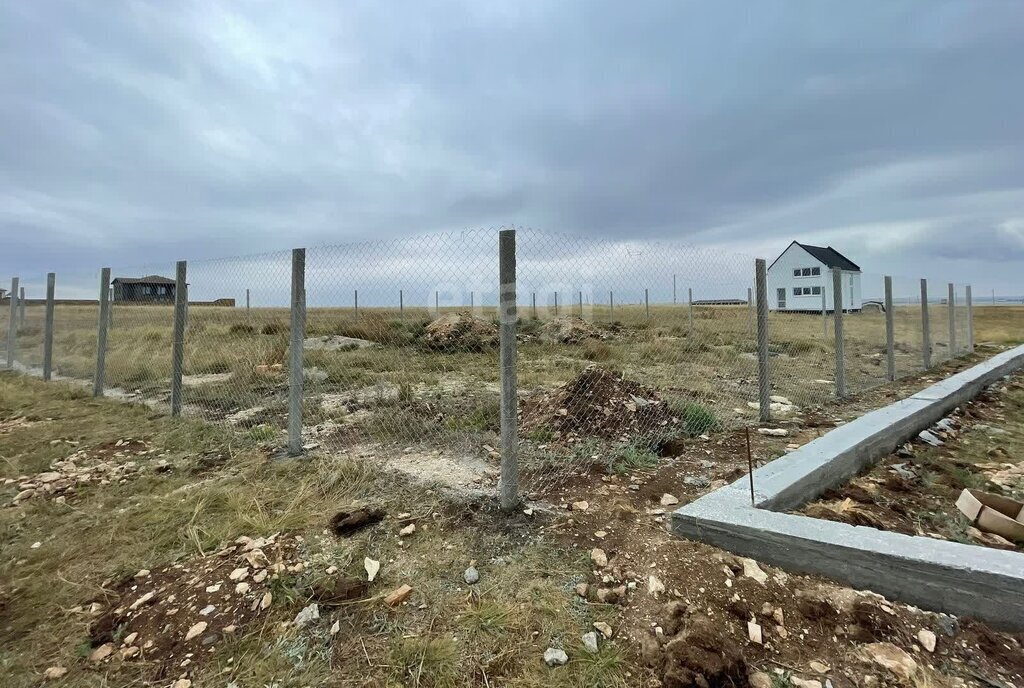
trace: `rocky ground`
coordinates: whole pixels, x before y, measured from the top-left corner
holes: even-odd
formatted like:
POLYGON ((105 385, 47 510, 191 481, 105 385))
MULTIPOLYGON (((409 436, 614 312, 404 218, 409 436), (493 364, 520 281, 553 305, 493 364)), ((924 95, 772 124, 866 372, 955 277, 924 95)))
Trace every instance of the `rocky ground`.
MULTIPOLYGON (((0 494, 4 566, 0 575, 0 662, 17 688, 52 681, 71 686, 332 686, 336 685, 507 686, 833 686, 1024 686, 1024 638, 966 619, 928 612, 812 576, 797 575, 666 533, 669 511, 747 473, 746 435, 733 431, 708 431, 675 445, 656 464, 609 473, 597 466, 536 490, 512 517, 496 513, 493 498, 455 484, 419 486, 370 455, 271 462, 265 453, 188 421, 178 424, 123 404, 47 397, 56 386, 0 378, 0 429, 10 482, 0 494), (81 483, 76 474, 83 466, 139 464, 132 473, 107 469, 81 483)), ((754 462, 768 462, 855 416, 928 384, 922 377, 855 399, 841 407, 789 408, 785 417, 750 434, 754 462)), ((630 387, 630 393, 609 395, 621 406, 652 398, 630 387)), ((623 379, 599 377, 585 388, 621 390, 623 379)), ((542 416, 549 423, 568 417, 553 400, 542 416)))

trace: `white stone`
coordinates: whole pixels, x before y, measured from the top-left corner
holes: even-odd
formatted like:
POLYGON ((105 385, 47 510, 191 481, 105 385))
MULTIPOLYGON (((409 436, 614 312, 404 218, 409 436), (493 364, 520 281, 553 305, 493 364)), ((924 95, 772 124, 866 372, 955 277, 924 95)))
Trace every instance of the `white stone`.
POLYGON ((568 657, 564 650, 553 648, 548 648, 543 655, 545 663, 550 667, 561 666, 565 665, 568 661, 568 657))

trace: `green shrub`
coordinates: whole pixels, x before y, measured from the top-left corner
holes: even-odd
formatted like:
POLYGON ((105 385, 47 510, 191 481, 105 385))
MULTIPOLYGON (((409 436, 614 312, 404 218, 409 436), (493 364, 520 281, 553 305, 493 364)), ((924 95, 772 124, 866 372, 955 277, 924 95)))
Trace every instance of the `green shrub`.
POLYGON ((721 424, 711 408, 694 400, 668 400, 668 406, 673 415, 679 418, 689 435, 694 436, 715 432, 721 429, 721 424))
POLYGON ((274 335, 286 333, 288 332, 288 328, 285 324, 278 322, 271 322, 264 325, 261 329, 261 333, 264 335, 274 335))

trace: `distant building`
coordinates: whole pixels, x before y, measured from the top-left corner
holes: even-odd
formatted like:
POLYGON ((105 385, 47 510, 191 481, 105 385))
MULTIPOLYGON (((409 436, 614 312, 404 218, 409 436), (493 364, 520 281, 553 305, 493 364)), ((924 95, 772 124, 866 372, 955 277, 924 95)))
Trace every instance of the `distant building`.
POLYGON ((861 282, 861 268, 831 247, 812 246, 793 241, 781 255, 772 263, 767 272, 768 302, 770 311, 819 312, 824 308, 828 312, 834 311, 832 268, 840 268, 842 289, 841 302, 844 311, 860 311, 862 307, 861 282))
POLYGON ((175 281, 165 277, 154 275, 138 278, 117 277, 112 281, 113 291, 113 301, 118 302, 141 302, 145 303, 160 302, 173 303, 175 298, 175 281))

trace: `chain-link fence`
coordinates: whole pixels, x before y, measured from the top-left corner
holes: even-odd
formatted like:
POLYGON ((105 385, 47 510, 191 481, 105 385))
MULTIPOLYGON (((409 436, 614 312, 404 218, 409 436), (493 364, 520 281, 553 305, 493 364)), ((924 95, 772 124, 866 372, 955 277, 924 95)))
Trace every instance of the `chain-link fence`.
MULTIPOLYGON (((526 490, 538 490, 595 466, 612 472, 655 465, 661 456, 676 454, 691 438, 822 408, 844 393, 855 394, 968 352, 973 340, 966 286, 930 282, 923 302, 921 280, 895 277, 887 294, 885 275, 818 267, 768 267, 763 293, 758 294, 753 257, 668 242, 617 241, 521 230, 515 236, 517 326, 514 333, 518 443, 502 448, 498 233, 489 229, 408 239, 322 247, 293 252, 190 262, 180 280, 173 262, 113 268, 109 277, 107 303, 96 300, 101 274, 57 275, 52 357, 55 376, 91 384, 101 360, 105 393, 229 425, 272 446, 359 453, 438 482, 493 491, 501 458, 518 460, 526 490), (180 367, 175 365, 175 309, 181 321, 180 367), (758 302, 763 302, 767 337, 759 337, 758 302)), ((2 304, 0 338, 14 332, 15 364, 34 372, 42 367, 46 330, 45 280, 29 280, 26 306, 2 304)))

